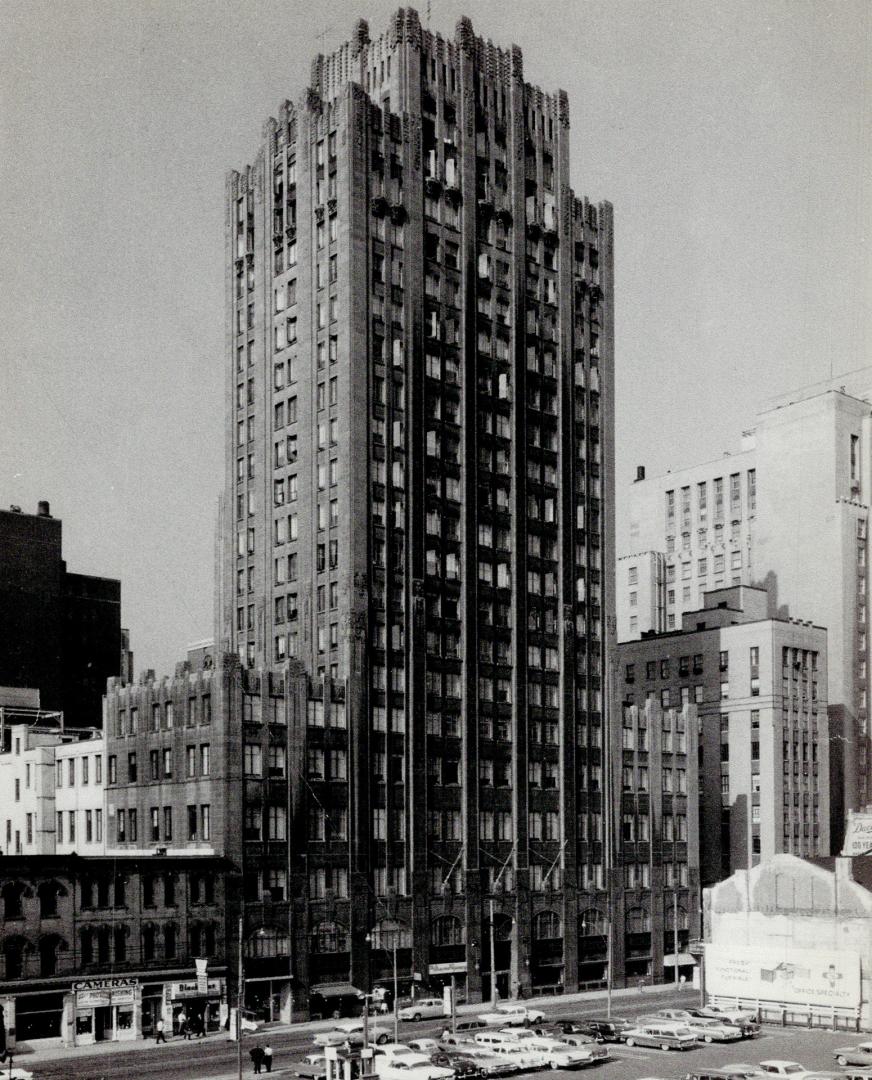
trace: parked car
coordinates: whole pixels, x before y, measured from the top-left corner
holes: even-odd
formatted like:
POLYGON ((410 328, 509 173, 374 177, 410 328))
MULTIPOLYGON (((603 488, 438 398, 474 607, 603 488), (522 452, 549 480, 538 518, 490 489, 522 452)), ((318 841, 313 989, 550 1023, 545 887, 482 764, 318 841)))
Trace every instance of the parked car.
POLYGON ((540 1033, 545 1034, 552 1034, 556 1033, 565 1034, 585 1034, 584 1021, 575 1019, 557 1018, 555 1019, 548 1019, 542 1023, 535 1025, 535 1030, 540 1033))
MULTIPOLYGON (((364 1039, 364 1026, 362 1018, 354 1018, 338 1022, 330 1029, 316 1033, 313 1037, 313 1042, 319 1046, 341 1046, 347 1042, 351 1048, 363 1047, 364 1039)), ((378 1045, 382 1045, 393 1042, 393 1034, 389 1031, 378 1029, 371 1019, 369 1025, 369 1034, 370 1040, 378 1045)))
POLYGON ((684 1080, 761 1080, 765 1074, 761 1073, 758 1067, 754 1065, 741 1063, 709 1068, 702 1066, 689 1072, 684 1080))
POLYGON ((488 1025, 521 1025, 537 1023, 545 1021, 545 1013, 538 1009, 521 1005, 505 1004, 496 1006, 494 1010, 478 1014, 478 1018, 488 1025))
POLYGON ((479 1066, 483 1077, 503 1076, 517 1071, 517 1063, 508 1057, 492 1051, 482 1046, 474 1043, 463 1048, 462 1052, 473 1058, 479 1066))
POLYGON ((416 1052, 427 1054, 433 1054, 441 1049, 439 1042, 435 1039, 426 1037, 406 1041, 405 1045, 416 1052))
POLYGON ((459 1051, 438 1049, 429 1055, 431 1063, 452 1069, 459 1080, 465 1080, 465 1078, 478 1077, 482 1075, 482 1070, 477 1060, 470 1054, 459 1051))
POLYGON ((455 1029, 458 1034, 469 1033, 484 1029, 488 1026, 486 1022, 480 1019, 471 1018, 457 1021, 455 1025, 455 1029))
POLYGON ((586 1043, 574 1043, 569 1041, 554 1039, 530 1033, 530 1038, 521 1040, 521 1045, 526 1045, 542 1051, 546 1056, 549 1067, 553 1069, 564 1068, 573 1068, 605 1061, 609 1056, 608 1051, 602 1046, 593 1041, 586 1043))
POLYGON ((735 1023, 743 1020, 756 1020, 756 1013, 752 1011, 710 1004, 695 1010, 702 1016, 706 1016, 735 1023))
POLYGON ((705 1007, 703 1008, 687 1010, 692 1017, 715 1019, 725 1023, 732 1024, 738 1027, 743 1038, 749 1038, 759 1034, 761 1029, 755 1015, 741 1010, 721 1010, 715 1007, 705 1007))
POLYGON ((658 1010, 655 1015, 661 1019, 676 1020, 686 1022, 694 1018, 694 1012, 686 1009, 670 1008, 663 1008, 658 1010))
POLYGON ((629 1029, 623 1034, 623 1041, 630 1047, 636 1045, 643 1046, 658 1047, 663 1050, 690 1049, 697 1046, 699 1042, 697 1035, 688 1028, 684 1028, 670 1024, 667 1020, 660 1023, 652 1023, 629 1029))
POLYGON ((767 1077, 788 1077, 792 1080, 804 1079, 805 1075, 809 1070, 799 1063, 787 1060, 774 1059, 765 1061, 759 1063, 758 1067, 759 1071, 767 1077))
POLYGON ((428 1055, 418 1053, 405 1046, 397 1044, 392 1046, 382 1046, 375 1050, 372 1065, 374 1073, 383 1080, 451 1080, 454 1076, 453 1069, 431 1063, 428 1055))
POLYGON ((610 1052, 605 1045, 599 1042, 591 1036, 582 1034, 569 1034, 560 1036, 560 1041, 569 1046, 579 1049, 589 1049, 591 1062, 600 1062, 609 1060, 610 1056, 610 1052))
POLYGON ((742 1034, 738 1026, 710 1018, 697 1018, 691 1017, 685 1024, 692 1030, 698 1033, 704 1043, 737 1041, 742 1038, 742 1034))
POLYGON ((855 1045, 851 1047, 841 1047, 833 1050, 834 1057, 840 1066, 850 1065, 872 1065, 872 1042, 867 1041, 855 1045))
POLYGON ((443 998, 421 998, 399 1009, 397 1015, 400 1020, 418 1022, 424 1019, 440 1018, 445 1016, 443 998))
POLYGON ((612 1017, 610 1018, 587 1018, 577 1021, 576 1030, 580 1029, 580 1033, 589 1034, 600 1042, 623 1042, 625 1032, 635 1025, 631 1021, 620 1018, 612 1017))

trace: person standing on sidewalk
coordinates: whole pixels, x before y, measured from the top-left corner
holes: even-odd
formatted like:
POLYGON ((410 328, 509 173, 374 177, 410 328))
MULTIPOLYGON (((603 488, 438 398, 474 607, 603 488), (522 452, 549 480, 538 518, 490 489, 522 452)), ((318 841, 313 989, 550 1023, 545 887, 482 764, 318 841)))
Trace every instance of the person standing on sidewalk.
POLYGON ((156 1024, 156 1032, 155 1041, 157 1045, 162 1042, 166 1044, 165 1027, 163 1019, 159 1018, 156 1024))
POLYGON ((273 1052, 271 1047, 268 1042, 263 1051, 263 1059, 265 1067, 267 1073, 271 1072, 273 1057, 273 1052))
POLYGON ((255 1074, 260 1074, 264 1058, 264 1050, 258 1044, 250 1049, 250 1055, 253 1065, 253 1070, 255 1074))

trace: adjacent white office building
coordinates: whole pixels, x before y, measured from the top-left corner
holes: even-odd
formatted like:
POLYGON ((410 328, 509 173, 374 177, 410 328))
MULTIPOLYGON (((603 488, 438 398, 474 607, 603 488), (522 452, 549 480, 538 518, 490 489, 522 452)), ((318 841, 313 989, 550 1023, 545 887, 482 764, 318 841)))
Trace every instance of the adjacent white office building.
POLYGON ((828 677, 833 756, 844 758, 844 808, 857 808, 870 800, 868 706, 870 659, 868 633, 868 535, 872 472, 872 367, 773 400, 758 414, 755 428, 743 434, 740 449, 715 460, 646 479, 642 467, 629 492, 630 524, 627 556, 618 561, 617 593, 619 641, 636 639, 648 630, 665 631, 681 628, 682 614, 702 606, 702 596, 707 590, 740 584, 754 584, 768 589, 770 617, 803 617, 828 630, 828 677))

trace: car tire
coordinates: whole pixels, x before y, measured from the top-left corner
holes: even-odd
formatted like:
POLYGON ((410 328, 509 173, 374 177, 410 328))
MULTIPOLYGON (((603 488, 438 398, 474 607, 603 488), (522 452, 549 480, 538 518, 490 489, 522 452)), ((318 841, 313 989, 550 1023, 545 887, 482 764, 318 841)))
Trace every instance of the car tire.
POLYGON ((670 1048, 669 1044, 665 1042, 664 1042, 660 1044, 661 1051, 662 1050, 667 1052, 670 1048))
POLYGON ((422 1020, 422 1016, 420 1012, 416 1012, 413 1016, 412 1018, 413 1022, 419 1022, 422 1020))
POLYGON ((844 1055, 838 1055, 836 1058, 837 1063, 841 1066, 846 1066, 848 1063, 847 1057, 844 1055))
POLYGON ((705 1036, 704 1034, 704 1042, 708 1044, 712 1043, 713 1040, 711 1035, 706 1034, 705 1036))
POLYGON ((385 1045, 388 1041, 388 1034, 379 1034, 376 1039, 376 1045, 385 1045))
POLYGON ((628 1038, 624 1041, 626 1046, 631 1047, 635 1045, 635 1042, 633 1038, 628 1038))

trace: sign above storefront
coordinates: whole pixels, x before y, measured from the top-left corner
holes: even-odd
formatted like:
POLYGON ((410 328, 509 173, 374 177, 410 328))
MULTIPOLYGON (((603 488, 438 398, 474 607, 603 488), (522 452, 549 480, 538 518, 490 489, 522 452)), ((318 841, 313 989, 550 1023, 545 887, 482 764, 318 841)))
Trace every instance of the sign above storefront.
POLYGON ((219 997, 223 992, 223 979, 206 979, 205 988, 201 989, 202 984, 199 980, 187 982, 166 984, 166 997, 170 1000, 175 1000, 202 997, 219 997))
POLYGON ((430 975, 453 974, 466 973, 467 969, 466 961, 430 964, 428 970, 430 975))
POLYGON ((130 978, 118 977, 116 978, 95 978, 76 981, 72 985, 73 991, 98 990, 106 990, 130 987, 135 987, 139 985, 139 980, 135 978, 130 978))
POLYGON ((808 1006, 859 1007, 861 998, 860 959, 857 952, 799 949, 787 947, 727 946, 707 945, 705 951, 705 985, 707 994, 808 1006))

